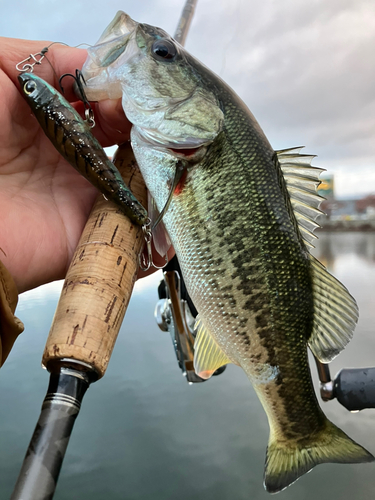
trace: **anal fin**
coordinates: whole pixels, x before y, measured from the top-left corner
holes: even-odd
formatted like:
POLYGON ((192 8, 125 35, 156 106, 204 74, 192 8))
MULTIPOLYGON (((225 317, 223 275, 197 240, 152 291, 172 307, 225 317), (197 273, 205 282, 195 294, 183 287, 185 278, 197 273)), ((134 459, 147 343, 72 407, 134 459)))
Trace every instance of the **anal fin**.
POLYGON ((204 379, 210 378, 216 370, 222 366, 231 362, 215 341, 212 336, 203 324, 202 320, 197 316, 195 327, 198 328, 197 336, 194 345, 194 368, 197 375, 204 379))

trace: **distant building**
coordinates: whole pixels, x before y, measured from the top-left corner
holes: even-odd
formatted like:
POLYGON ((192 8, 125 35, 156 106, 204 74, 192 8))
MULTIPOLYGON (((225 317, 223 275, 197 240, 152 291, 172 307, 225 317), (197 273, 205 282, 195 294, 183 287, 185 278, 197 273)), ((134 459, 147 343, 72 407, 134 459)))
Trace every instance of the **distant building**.
POLYGON ((319 208, 325 214, 318 217, 317 221, 321 226, 323 230, 330 231, 338 231, 342 230, 347 231, 375 231, 375 194, 369 195, 361 199, 335 199, 334 184, 334 175, 326 175, 321 179, 321 183, 318 189, 318 194, 325 198, 322 202, 319 208))
POLYGON ((347 231, 375 231, 375 195, 370 195, 362 199, 352 200, 354 199, 342 200, 328 199, 321 202, 320 209, 327 215, 322 215, 317 222, 321 225, 323 230, 332 231, 338 231, 342 230, 347 231))
POLYGON ((332 175, 327 175, 321 179, 321 183, 318 188, 318 193, 322 196, 327 200, 334 199, 334 176, 332 175))
POLYGON ((369 219, 375 219, 375 194, 371 194, 373 195, 369 195, 362 199, 356 201, 356 209, 359 215, 365 215, 369 219))
POLYGON ((356 205, 358 200, 343 200, 327 199, 322 202, 320 206, 320 210, 327 214, 328 218, 335 219, 342 219, 355 217, 358 214, 356 205))

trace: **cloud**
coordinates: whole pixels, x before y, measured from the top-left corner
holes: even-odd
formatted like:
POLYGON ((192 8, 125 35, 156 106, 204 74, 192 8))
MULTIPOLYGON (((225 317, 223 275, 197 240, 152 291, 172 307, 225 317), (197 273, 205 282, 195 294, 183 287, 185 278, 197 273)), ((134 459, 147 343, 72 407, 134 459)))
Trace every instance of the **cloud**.
MULTIPOLYGON (((357 169, 375 167, 375 66, 373 62, 373 48, 375 44, 375 3, 371 0, 285 0, 281 2, 274 0, 232 0, 199 0, 187 42, 187 49, 230 84, 253 112, 274 148, 284 148, 304 144, 308 151, 319 155, 319 161, 327 168, 349 169, 349 165, 355 165, 357 169)), ((67 0, 63 2, 38 0, 31 3, 24 0, 16 0, 3 6, 0 28, 4 35, 24 38, 61 40, 73 45, 83 42, 94 43, 118 10, 124 10, 136 20, 159 26, 173 34, 185 0, 159 0, 127 1, 67 0)), ((375 182, 368 180, 368 189, 375 192, 375 182)))

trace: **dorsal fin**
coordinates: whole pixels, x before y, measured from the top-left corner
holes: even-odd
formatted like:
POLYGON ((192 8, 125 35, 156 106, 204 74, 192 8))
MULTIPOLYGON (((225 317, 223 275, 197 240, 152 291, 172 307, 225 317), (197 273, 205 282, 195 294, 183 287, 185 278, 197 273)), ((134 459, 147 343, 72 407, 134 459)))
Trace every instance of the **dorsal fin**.
POLYGON ((327 363, 340 353, 351 339, 358 319, 358 308, 355 300, 350 294, 344 285, 328 272, 326 268, 314 257, 310 256, 312 267, 313 288, 314 300, 314 317, 312 333, 308 342, 310 348, 314 355, 322 362, 327 363))
POLYGON ((310 165, 315 155, 304 155, 300 154, 302 147, 297 148, 287 149, 276 151, 277 156, 286 184, 292 205, 303 239, 308 247, 313 247, 312 243, 316 237, 313 233, 316 228, 321 226, 315 222, 317 217, 323 213, 319 210, 319 206, 324 198, 317 194, 317 188, 320 183, 319 176, 324 169, 317 168, 310 165))
POLYGON ((217 344, 209 332, 205 327, 202 320, 200 319, 198 314, 195 325, 198 330, 194 346, 194 368, 197 375, 204 379, 210 378, 215 371, 222 366, 231 362, 217 344))
MULTIPOLYGON (((322 362, 330 362, 345 347, 352 337, 354 329, 358 319, 358 310, 356 302, 345 287, 333 276, 324 267, 316 258, 310 255, 313 285, 314 303, 314 321, 311 335, 308 341, 309 346, 314 355, 322 362)), ((305 243, 309 247, 313 247, 312 242, 316 237, 312 232, 320 225, 315 222, 317 217, 323 213, 318 209, 323 198, 315 192, 320 183, 319 176, 323 169, 311 167, 311 162, 314 156, 300 154, 302 147, 290 149, 276 151, 287 187, 291 202, 299 227, 300 231, 305 243)))

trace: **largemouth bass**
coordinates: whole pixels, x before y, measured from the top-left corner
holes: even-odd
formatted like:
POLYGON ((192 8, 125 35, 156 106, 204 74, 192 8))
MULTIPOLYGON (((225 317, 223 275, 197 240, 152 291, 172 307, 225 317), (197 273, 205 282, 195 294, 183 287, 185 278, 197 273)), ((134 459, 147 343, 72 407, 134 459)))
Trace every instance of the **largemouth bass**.
POLYGON ((88 125, 79 114, 61 94, 48 83, 36 75, 27 73, 23 73, 18 76, 21 90, 43 130, 57 150, 69 163, 110 200, 114 202, 132 221, 139 225, 145 224, 147 217, 147 212, 124 183, 119 171, 109 159, 99 142, 92 134, 88 125))
POLYGON ((315 192, 321 170, 311 167, 312 156, 301 155, 297 149, 274 152, 254 117, 237 95, 219 78, 193 57, 161 29, 135 22, 121 11, 90 52, 83 69, 89 99, 121 98, 125 112, 132 124, 132 145, 147 186, 160 212, 166 204, 178 169, 184 168, 184 172, 173 192, 172 200, 163 220, 179 260, 188 291, 198 311, 198 331, 195 346, 195 370, 202 377, 207 378, 222 365, 231 362, 241 366, 252 383, 268 417, 270 429, 264 480, 266 489, 272 493, 282 490, 316 465, 325 462, 355 463, 373 461, 374 457, 326 418, 319 406, 312 384, 307 354, 307 345, 319 360, 327 363, 342 350, 351 338, 358 316, 356 303, 347 290, 309 253, 320 199, 315 192))

